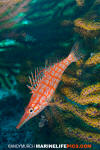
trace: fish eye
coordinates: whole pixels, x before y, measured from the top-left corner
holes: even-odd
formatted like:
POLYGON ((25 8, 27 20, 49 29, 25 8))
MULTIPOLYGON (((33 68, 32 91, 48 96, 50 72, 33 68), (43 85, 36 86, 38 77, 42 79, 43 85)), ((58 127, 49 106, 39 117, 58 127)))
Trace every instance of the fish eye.
POLYGON ((33 108, 30 108, 29 111, 29 113, 32 113, 33 112, 33 108))

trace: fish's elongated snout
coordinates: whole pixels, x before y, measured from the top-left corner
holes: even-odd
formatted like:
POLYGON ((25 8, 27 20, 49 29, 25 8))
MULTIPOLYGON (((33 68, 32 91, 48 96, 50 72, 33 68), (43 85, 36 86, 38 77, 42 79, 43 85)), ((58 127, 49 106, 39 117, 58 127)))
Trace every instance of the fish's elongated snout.
POLYGON ((16 127, 16 129, 19 129, 21 125, 20 126, 20 122, 16 127))
POLYGON ((18 125, 17 124, 16 129, 19 129, 22 125, 23 124, 21 120, 18 125))
POLYGON ((19 129, 24 123, 25 122, 23 118, 22 118, 19 123, 16 127, 16 129, 19 129))
POLYGON ((16 127, 18 129, 22 127, 29 119, 27 118, 29 118, 27 114, 25 113, 22 117, 19 123, 16 127))

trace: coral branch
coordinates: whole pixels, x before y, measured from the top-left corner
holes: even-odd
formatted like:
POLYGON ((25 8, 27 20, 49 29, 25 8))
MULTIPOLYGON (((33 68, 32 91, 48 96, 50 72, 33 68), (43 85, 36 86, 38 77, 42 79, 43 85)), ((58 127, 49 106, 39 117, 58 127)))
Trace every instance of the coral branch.
POLYGON ((83 85, 83 83, 79 81, 78 80, 77 78, 66 76, 68 75, 63 75, 62 77, 62 81, 66 84, 71 86, 82 87, 83 85))
POLYGON ((3 29, 10 28, 14 26, 15 24, 20 22, 23 18, 24 16, 25 18, 25 13, 28 9, 28 7, 27 7, 30 1, 31 0, 24 0, 26 1, 22 0, 15 0, 13 1, 4 1, 0 2, 0 21, 1 23, 0 28, 3 29), (23 15, 18 15, 21 13, 23 13, 23 15), (10 19, 10 23, 9 21, 10 19))
POLYGON ((74 128, 74 129, 70 127, 69 128, 65 128, 64 131, 67 136, 70 135, 68 136, 72 136, 76 138, 77 135, 77 139, 78 138, 87 142, 87 141, 92 142, 94 142, 100 144, 100 134, 99 133, 95 133, 84 131, 78 128, 74 128))
POLYGON ((75 20, 74 23, 75 26, 82 28, 89 31, 94 30, 100 30, 100 22, 94 22, 96 23, 92 22, 89 22, 83 19, 79 18, 75 20))
POLYGON ((98 84, 91 85, 86 87, 87 88, 82 89, 81 94, 81 96, 86 96, 93 93, 100 92, 100 83, 96 83, 98 84))
POLYGON ((100 52, 98 53, 97 53, 91 57, 85 62, 85 66, 92 66, 97 64, 100 63, 100 52))

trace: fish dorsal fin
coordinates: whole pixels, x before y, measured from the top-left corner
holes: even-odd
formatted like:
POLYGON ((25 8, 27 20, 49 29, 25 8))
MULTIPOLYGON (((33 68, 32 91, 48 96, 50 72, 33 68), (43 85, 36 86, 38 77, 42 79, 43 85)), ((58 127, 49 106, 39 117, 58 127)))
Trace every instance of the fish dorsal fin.
POLYGON ((41 69, 37 67, 37 69, 35 69, 35 73, 33 74, 31 71, 31 76, 29 76, 29 79, 30 85, 27 85, 27 87, 31 90, 32 94, 36 89, 38 87, 39 83, 43 77, 44 76, 45 68, 43 69, 41 69))

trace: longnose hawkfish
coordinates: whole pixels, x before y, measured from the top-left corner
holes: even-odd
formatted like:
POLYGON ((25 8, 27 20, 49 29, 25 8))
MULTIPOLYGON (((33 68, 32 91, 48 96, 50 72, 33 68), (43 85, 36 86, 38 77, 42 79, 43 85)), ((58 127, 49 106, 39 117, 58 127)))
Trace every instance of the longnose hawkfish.
POLYGON ((32 77, 30 79, 29 77, 31 86, 29 86, 29 88, 31 91, 32 95, 30 99, 30 101, 28 105, 25 110, 25 112, 16 128, 18 129, 30 119, 37 115, 38 114, 47 106, 48 106, 58 85, 61 80, 61 77, 66 68, 73 62, 77 62, 82 56, 79 49, 80 43, 76 42, 72 48, 72 49, 68 57, 64 59, 59 62, 55 63, 55 64, 43 69, 42 72, 39 73, 37 77, 36 73, 37 74, 35 71, 35 78, 32 73, 32 77), (42 74, 42 78, 41 76, 42 74))

